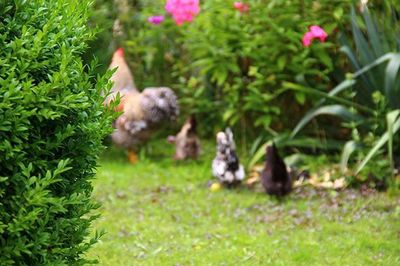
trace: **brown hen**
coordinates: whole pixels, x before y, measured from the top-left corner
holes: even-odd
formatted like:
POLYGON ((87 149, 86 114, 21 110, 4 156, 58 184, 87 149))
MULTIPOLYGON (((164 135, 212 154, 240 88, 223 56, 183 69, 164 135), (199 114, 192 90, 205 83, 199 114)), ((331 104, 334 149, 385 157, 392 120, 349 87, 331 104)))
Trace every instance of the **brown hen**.
POLYGON ((122 48, 118 48, 114 54, 110 65, 110 69, 118 67, 116 71, 111 78, 114 83, 110 94, 105 101, 106 106, 119 94, 121 98, 116 110, 123 113, 118 117, 114 123, 115 130, 111 136, 114 143, 129 150, 129 160, 133 163, 137 162, 137 157, 135 151, 139 145, 150 139, 153 132, 159 128, 162 123, 167 123, 175 120, 179 113, 179 108, 176 95, 171 89, 166 87, 152 88, 147 88, 140 92, 136 89, 132 74, 124 58, 124 52, 122 48))

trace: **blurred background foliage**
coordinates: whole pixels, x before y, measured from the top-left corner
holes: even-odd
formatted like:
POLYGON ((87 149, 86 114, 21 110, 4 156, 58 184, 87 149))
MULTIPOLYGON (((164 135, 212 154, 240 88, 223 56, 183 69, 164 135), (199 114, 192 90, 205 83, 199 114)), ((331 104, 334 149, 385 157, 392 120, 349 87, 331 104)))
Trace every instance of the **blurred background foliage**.
POLYGON ((114 1, 96 0, 94 8, 93 25, 103 29, 88 54, 95 54, 104 68, 108 65, 112 53, 118 46, 126 47, 130 65, 134 73, 137 85, 141 88, 156 85, 169 85, 179 94, 184 113, 196 113, 201 121, 203 134, 214 132, 225 125, 233 126, 244 139, 252 139, 261 135, 268 136, 273 132, 288 129, 302 114, 305 107, 314 101, 312 97, 306 98, 304 92, 289 93, 282 83, 289 81, 324 89, 334 80, 342 78, 338 72, 335 78, 334 70, 341 60, 334 60, 338 53, 338 46, 334 44, 338 28, 344 20, 350 1, 252 1, 250 12, 242 14, 233 8, 233 1, 222 0, 202 1, 202 11, 193 23, 177 27, 169 16, 162 25, 152 25, 146 21, 150 15, 165 14, 163 1, 136 1, 120 0, 114 1), (312 24, 323 25, 330 35, 329 41, 304 49, 301 43, 302 36, 312 24))
MULTIPOLYGON (((149 86, 169 86, 177 92, 182 109, 182 121, 188 114, 196 114, 199 121, 199 131, 203 137, 212 138, 215 132, 226 126, 231 126, 236 134, 242 154, 256 162, 263 153, 263 143, 271 139, 293 152, 299 149, 312 153, 321 149, 343 153, 342 163, 346 165, 352 161, 349 154, 359 151, 353 161, 361 162, 376 143, 388 129, 387 115, 398 108, 399 90, 398 57, 375 62, 381 57, 389 53, 399 52, 399 8, 397 0, 369 0, 368 5, 373 14, 368 19, 360 1, 344 0, 320 0, 316 1, 300 0, 256 0, 249 2, 250 8, 249 12, 242 13, 233 8, 233 0, 201 0, 201 13, 191 22, 178 27, 164 9, 165 1, 123 0, 95 0, 91 25, 101 30, 88 55, 96 55, 104 72, 116 47, 124 47, 138 87, 142 89, 149 86), (311 25, 320 25, 330 35, 325 43, 315 42, 309 47, 303 47, 301 41, 303 35, 311 25), (152 15, 166 15, 166 20, 159 25, 153 25, 146 20, 152 15), (372 64, 377 66, 361 73, 357 78, 348 73, 355 73, 372 64), (351 148, 343 150, 344 145, 351 148)), ((388 150, 399 149, 398 135, 392 133, 392 147, 378 149, 385 160, 388 150)))

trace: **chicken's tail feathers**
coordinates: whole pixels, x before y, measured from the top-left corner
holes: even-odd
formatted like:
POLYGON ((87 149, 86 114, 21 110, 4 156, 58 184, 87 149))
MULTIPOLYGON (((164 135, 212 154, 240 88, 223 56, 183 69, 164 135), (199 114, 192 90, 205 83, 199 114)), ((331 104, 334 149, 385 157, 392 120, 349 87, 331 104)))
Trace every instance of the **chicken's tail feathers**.
POLYGON ((192 114, 191 114, 186 121, 185 124, 187 124, 189 128, 188 129, 188 133, 195 134, 196 134, 197 130, 197 122, 195 116, 192 114))
POLYGON ((271 141, 268 141, 265 148, 266 156, 267 158, 269 153, 271 155, 274 154, 275 154, 277 150, 276 145, 274 140, 269 140, 271 141))
POLYGON ((228 127, 225 129, 225 133, 227 137, 229 144, 230 142, 231 148, 231 149, 235 150, 236 147, 235 144, 233 136, 233 133, 230 127, 228 127))

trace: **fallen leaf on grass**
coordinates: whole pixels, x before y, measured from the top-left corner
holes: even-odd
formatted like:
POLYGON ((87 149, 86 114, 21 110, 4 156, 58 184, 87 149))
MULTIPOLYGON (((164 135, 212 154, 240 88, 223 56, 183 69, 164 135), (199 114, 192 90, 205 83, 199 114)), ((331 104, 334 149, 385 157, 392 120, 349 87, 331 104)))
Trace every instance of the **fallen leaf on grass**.
MULTIPOLYGON (((298 174, 293 168, 288 168, 289 175, 291 175, 293 181, 293 187, 295 188, 310 185, 316 188, 331 189, 342 189, 347 186, 346 179, 343 177, 336 179, 332 177, 336 175, 337 170, 334 166, 331 169, 325 170, 320 173, 311 175, 307 171, 303 171, 298 174)), ((262 165, 257 165, 252 168, 248 177, 245 183, 249 188, 253 188, 260 182, 261 174, 263 167, 262 165)))

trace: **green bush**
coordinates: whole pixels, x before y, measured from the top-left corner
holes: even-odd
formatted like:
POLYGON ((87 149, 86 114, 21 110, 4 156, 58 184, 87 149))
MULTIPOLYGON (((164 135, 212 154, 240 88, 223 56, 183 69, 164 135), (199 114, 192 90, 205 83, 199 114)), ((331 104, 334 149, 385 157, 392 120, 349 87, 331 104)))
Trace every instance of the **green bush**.
POLYGON ((340 64, 343 60, 337 60, 336 30, 344 20, 344 16, 351 0, 327 1, 282 0, 268 1, 264 0, 246 1, 250 6, 250 13, 241 15, 233 6, 234 0, 201 0, 201 13, 191 22, 178 27, 164 9, 165 1, 116 1, 120 4, 110 6, 102 0, 97 0, 97 11, 100 15, 93 19, 100 25, 109 25, 117 19, 121 22, 123 33, 109 41, 100 41, 113 49, 118 45, 126 47, 130 65, 135 75, 137 85, 141 88, 153 85, 167 85, 177 90, 184 113, 196 113, 201 121, 200 132, 209 134, 227 125, 235 127, 244 144, 246 139, 269 136, 271 132, 284 130, 293 126, 293 121, 300 117, 305 106, 312 104, 316 99, 301 92, 294 93, 288 92, 284 85, 284 81, 297 82, 304 85, 311 85, 323 89, 331 79, 336 65, 340 64), (301 38, 312 24, 321 25, 330 35, 326 43, 318 43, 308 48, 302 47, 301 38), (153 25, 147 22, 148 16, 166 14, 166 19, 161 25, 153 25), (105 5, 109 12, 103 12, 105 5))
POLYGON ((95 174, 96 162, 99 153, 102 148, 102 138, 110 132, 111 121, 109 112, 104 110, 100 90, 107 88, 107 77, 96 78, 93 74, 93 66, 85 67, 80 58, 85 49, 87 41, 93 38, 93 34, 87 26, 89 0, 33 0, 29 1, 17 0, 0 1, 0 265, 69 265, 82 264, 86 261, 82 254, 98 239, 98 234, 90 238, 90 224, 96 217, 91 211, 98 206, 91 198, 92 187, 91 182, 95 174))
POLYGON ((185 32, 185 46, 190 60, 187 64, 185 78, 181 79, 181 90, 185 92, 184 100, 194 109, 208 117, 213 114, 217 127, 224 123, 241 129, 242 137, 249 136, 251 140, 261 136, 266 136, 269 131, 285 131, 302 112, 303 106, 313 102, 313 98, 306 99, 303 93, 288 93, 284 85, 285 80, 305 84, 310 84, 322 88, 323 81, 328 82, 335 64, 334 56, 337 52, 335 44, 335 30, 343 18, 346 2, 285 0, 281 1, 248 1, 251 11, 242 14, 233 8, 233 1, 221 0, 204 1, 203 11, 192 25, 185 32), (327 43, 316 43, 308 48, 302 47, 301 38, 310 25, 321 25, 330 35, 327 43))

